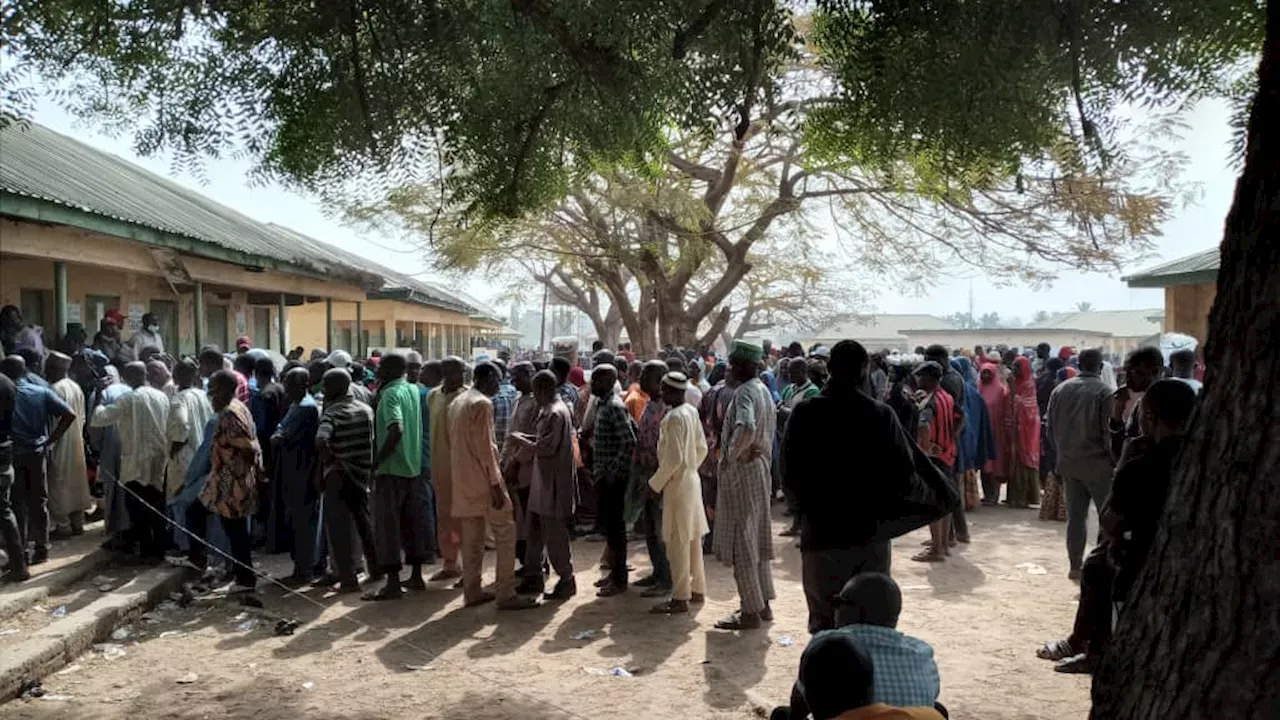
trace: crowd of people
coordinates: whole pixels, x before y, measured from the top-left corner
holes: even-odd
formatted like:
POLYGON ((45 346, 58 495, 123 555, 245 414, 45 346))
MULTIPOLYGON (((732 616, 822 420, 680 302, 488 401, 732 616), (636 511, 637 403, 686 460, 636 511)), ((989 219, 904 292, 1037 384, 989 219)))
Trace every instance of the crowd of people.
POLYGON ((927 644, 895 631, 902 598, 890 576, 891 540, 927 524, 931 539, 914 560, 939 563, 970 537, 965 514, 981 506, 1040 507, 1041 518, 1066 521, 1070 576, 1084 583, 1074 633, 1039 650, 1066 671, 1090 671, 1107 639, 1114 603, 1123 598, 1150 544, 1179 437, 1199 391, 1194 354, 1177 353, 1168 369, 1158 348, 1137 349, 1115 374, 1098 350, 918 347, 916 354, 870 353, 854 340, 809 348, 736 342, 725 352, 666 347, 648 359, 598 345, 584 358, 571 346, 546 359, 495 357, 425 359, 416 351, 378 353, 358 360, 343 350, 294 351, 281 363, 242 337, 231 354, 210 346, 179 360, 166 353, 153 319, 123 343, 120 316, 109 312, 93 342, 49 351, 10 329, 0 370, 0 509, 9 581, 27 580, 30 566, 48 560, 50 538, 77 536, 96 513, 105 518, 106 545, 132 557, 191 565, 231 593, 252 593, 258 581, 251 553, 289 553, 294 567, 281 583, 363 593, 367 601, 390 601, 440 582, 460 587, 467 607, 489 603, 514 611, 578 594, 572 538, 593 532, 604 539, 595 594, 606 599, 638 588, 660 614, 686 613, 706 600, 705 554, 731 565, 740 608, 714 624, 720 630, 752 630, 773 621, 772 504, 783 501, 793 523, 781 534, 798 537, 811 643, 786 717, 894 717, 883 708, 910 707, 937 713, 938 672, 927 644), (630 531, 644 538, 651 572, 633 583, 626 550, 630 531), (1096 548, 1084 558, 1088 502, 1098 505, 1102 528, 1096 548), (829 664, 839 659, 858 683, 833 689, 829 664), (481 581, 486 548, 496 554, 492 590, 481 581), (232 561, 210 563, 209 547, 220 549, 232 561))

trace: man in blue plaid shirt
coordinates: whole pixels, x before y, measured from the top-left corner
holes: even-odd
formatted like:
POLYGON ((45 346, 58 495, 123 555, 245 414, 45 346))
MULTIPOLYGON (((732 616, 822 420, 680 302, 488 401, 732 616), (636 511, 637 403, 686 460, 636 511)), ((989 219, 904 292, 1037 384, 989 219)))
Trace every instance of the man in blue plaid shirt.
POLYGON ((509 430, 513 409, 519 394, 504 363, 500 359, 498 361, 489 361, 500 368, 501 376, 498 393, 492 399, 494 410, 495 442, 500 454, 509 430))
MULTIPOLYGON (((897 631, 896 627, 901 609, 901 592, 895 581, 885 573, 867 572, 856 576, 846 584, 839 595, 840 604, 836 611, 837 629, 822 631, 814 636, 814 640, 829 633, 840 633, 850 636, 873 661, 874 702, 898 707, 934 707, 940 692, 940 679, 931 646, 919 639, 897 631)), ((809 711, 799 690, 793 688, 791 700, 791 717, 806 717, 809 711)))

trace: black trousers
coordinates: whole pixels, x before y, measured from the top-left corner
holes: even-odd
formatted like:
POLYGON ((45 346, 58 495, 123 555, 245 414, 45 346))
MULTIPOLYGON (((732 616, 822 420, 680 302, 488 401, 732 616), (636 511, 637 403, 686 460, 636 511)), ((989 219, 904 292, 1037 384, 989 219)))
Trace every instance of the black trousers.
POLYGON ((375 539, 370 516, 369 490, 363 485, 344 478, 339 470, 329 470, 325 476, 326 487, 324 492, 325 532, 329 542, 331 560, 340 581, 346 583, 355 583, 357 579, 359 561, 353 546, 352 530, 358 539, 368 572, 373 573, 378 569, 375 539))
MULTIPOLYGON (((217 516, 228 539, 232 557, 235 561, 233 573, 236 584, 253 588, 256 584, 256 576, 253 570, 251 551, 251 542, 247 518, 234 519, 217 516)), ((199 540, 191 539, 188 557, 192 564, 201 569, 205 568, 207 563, 207 552, 204 542, 207 537, 207 526, 209 519, 213 515, 201 502, 195 501, 188 506, 186 519, 188 528, 199 540)))
POLYGON ((15 453, 12 460, 12 466, 15 476, 11 491, 11 504, 22 545, 32 545, 37 552, 48 550, 49 541, 48 486, 46 459, 46 451, 42 449, 37 451, 15 453))
POLYGON ((1084 649, 1091 657, 1101 657, 1110 639, 1112 631, 1112 598, 1115 574, 1115 568, 1107 558, 1107 545, 1096 545, 1084 560, 1081 570, 1080 597, 1072 633, 1068 640, 1073 648, 1084 649))
POLYGON ((626 526, 625 521, 625 505, 627 489, 627 483, 622 481, 601 482, 601 512, 610 560, 610 577, 612 584, 618 587, 626 587, 628 583, 626 526))
POLYGON ((836 599, 846 583, 861 572, 874 572, 889 573, 892 555, 890 541, 885 541, 868 545, 851 548, 802 552, 802 581, 809 612, 808 628, 810 633, 835 628, 836 599))
POLYGON ((163 515, 165 504, 164 490, 137 482, 127 483, 126 505, 131 525, 130 536, 137 542, 140 554, 144 557, 162 557, 169 544, 169 537, 163 515))

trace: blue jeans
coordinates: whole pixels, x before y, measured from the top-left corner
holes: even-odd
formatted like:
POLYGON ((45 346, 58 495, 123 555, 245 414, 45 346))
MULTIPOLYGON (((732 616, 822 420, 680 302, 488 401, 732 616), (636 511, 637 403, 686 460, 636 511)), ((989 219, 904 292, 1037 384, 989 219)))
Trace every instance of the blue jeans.
POLYGON ((420 476, 420 481, 423 485, 422 500, 423 533, 426 564, 433 564, 440 553, 437 531, 436 498, 429 467, 424 464, 424 468, 420 476))

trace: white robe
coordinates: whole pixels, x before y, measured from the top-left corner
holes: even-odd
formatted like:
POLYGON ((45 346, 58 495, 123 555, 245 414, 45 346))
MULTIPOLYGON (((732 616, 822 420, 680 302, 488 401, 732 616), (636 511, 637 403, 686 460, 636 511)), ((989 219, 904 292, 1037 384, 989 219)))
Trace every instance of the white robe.
POLYGON ((165 486, 165 467, 167 459, 167 444, 166 435, 169 400, 162 391, 144 385, 123 396, 112 405, 98 407, 92 419, 91 426, 118 425, 121 445, 120 483, 137 482, 163 490, 165 486))
POLYGON ((654 491, 662 493, 663 504, 662 531, 664 542, 675 548, 699 540, 709 532, 702 496, 701 479, 697 471, 709 451, 697 408, 686 403, 667 412, 661 423, 658 445, 659 468, 649 480, 649 485, 654 491))
POLYGON ((88 484, 83 430, 85 419, 85 398, 82 390, 76 382, 68 378, 63 378, 50 387, 70 408, 77 418, 50 451, 48 463, 49 511, 55 522, 65 523, 68 513, 84 511, 94 507, 88 484))
POLYGON ((203 431, 208 421, 215 413, 205 391, 196 386, 178 392, 171 398, 167 423, 166 439, 168 443, 183 443, 180 451, 169 460, 166 476, 166 498, 170 500, 178 494, 184 484, 188 468, 203 440, 203 431))

